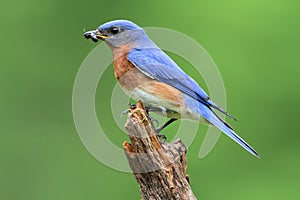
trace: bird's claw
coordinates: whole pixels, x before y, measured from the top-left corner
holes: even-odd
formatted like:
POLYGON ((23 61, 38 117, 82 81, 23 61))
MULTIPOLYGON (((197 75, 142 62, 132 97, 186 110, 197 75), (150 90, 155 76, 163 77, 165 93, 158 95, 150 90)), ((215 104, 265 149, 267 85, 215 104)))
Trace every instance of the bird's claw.
POLYGON ((130 107, 130 109, 135 109, 136 108, 136 104, 128 103, 128 104, 130 107))
POLYGON ((156 133, 158 134, 162 131, 163 127, 164 126, 160 126, 160 127, 156 129, 156 133))
MULTIPOLYGON (((150 111, 151 107, 145 107, 146 112, 147 116, 152 123, 152 124, 155 123, 156 123, 156 126, 159 126, 159 121, 151 116, 150 116, 148 112, 150 111)), ((122 112, 121 115, 122 116, 127 114, 131 111, 129 110, 132 109, 134 109, 136 106, 136 104, 132 104, 130 103, 128 104, 130 107, 130 109, 127 109, 122 112)), ((156 129, 157 134, 158 133, 159 133, 160 130, 161 132, 160 128, 158 129, 156 129), (158 130, 159 130, 158 132, 157 131, 158 130)), ((165 139, 165 136, 164 137, 165 139)))
POLYGON ((129 103, 127 104, 131 107, 130 108, 125 110, 122 112, 121 111, 121 116, 128 114, 130 111, 131 108, 132 109, 134 109, 136 106, 136 104, 133 104, 129 103))
POLYGON ((128 114, 130 111, 130 109, 128 109, 124 110, 122 113, 121 111, 121 116, 128 114))
MULTIPOLYGON (((151 107, 145 107, 146 113, 148 118, 149 118, 152 123, 155 122, 157 126, 159 126, 159 122, 158 120, 154 118, 149 115, 149 111, 151 110, 151 107)), ((129 103, 128 105, 130 106, 130 109, 129 109, 126 110, 121 113, 121 116, 129 113, 131 108, 132 110, 133 109, 136 107, 136 104, 129 103)))
POLYGON ((158 127, 159 125, 159 121, 158 120, 154 118, 149 115, 148 116, 149 118, 152 123, 155 122, 158 127))
POLYGON ((166 142, 167 138, 165 135, 158 133, 157 132, 157 136, 162 144, 164 144, 166 142))

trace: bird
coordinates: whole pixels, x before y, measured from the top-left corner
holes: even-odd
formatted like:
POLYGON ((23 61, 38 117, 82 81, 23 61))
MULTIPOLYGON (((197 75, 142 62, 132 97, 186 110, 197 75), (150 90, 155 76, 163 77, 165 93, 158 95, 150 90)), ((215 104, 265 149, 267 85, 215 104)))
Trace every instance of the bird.
POLYGON ((235 120, 234 117, 226 112, 210 99, 208 95, 193 78, 188 75, 163 51, 149 38, 144 29, 132 22, 127 20, 113 20, 100 25, 97 29, 85 32, 84 38, 97 42, 101 40, 105 42, 111 50, 113 55, 114 74, 121 87, 128 96, 135 100, 141 99, 145 107, 171 118, 163 125, 157 129, 157 133, 170 124, 178 119, 186 119, 216 127, 253 155, 259 158, 259 154, 239 136, 235 132, 231 126, 226 122, 215 112, 216 110, 235 120))

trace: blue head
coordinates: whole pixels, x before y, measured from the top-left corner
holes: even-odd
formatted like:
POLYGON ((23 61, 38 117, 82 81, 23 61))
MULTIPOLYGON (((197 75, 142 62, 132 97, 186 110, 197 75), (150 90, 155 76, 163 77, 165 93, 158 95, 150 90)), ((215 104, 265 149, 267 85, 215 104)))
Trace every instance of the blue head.
POLYGON ((98 30, 101 32, 105 33, 109 35, 113 35, 123 31, 130 30, 137 30, 142 28, 132 22, 127 20, 115 20, 103 24, 98 27, 98 30))
POLYGON ((97 30, 85 33, 85 37, 87 38, 91 38, 96 42, 98 38, 104 41, 112 48, 120 47, 121 46, 126 45, 130 45, 131 47, 146 46, 154 43, 150 40, 143 29, 137 25, 130 21, 126 20, 115 20, 103 24, 98 27, 97 30))
POLYGON ((130 21, 124 20, 114 20, 116 21, 111 21, 106 23, 99 26, 97 30, 101 33, 100 34, 104 36, 103 39, 109 46, 113 48, 122 46, 123 45, 127 45, 127 44, 136 46, 135 44, 142 42, 147 38, 148 38, 146 34, 142 28, 130 21))

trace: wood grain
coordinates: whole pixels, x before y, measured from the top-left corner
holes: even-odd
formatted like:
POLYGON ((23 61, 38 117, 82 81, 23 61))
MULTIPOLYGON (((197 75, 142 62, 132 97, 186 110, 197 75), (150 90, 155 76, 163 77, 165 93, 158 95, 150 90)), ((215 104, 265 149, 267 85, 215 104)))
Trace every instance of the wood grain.
POLYGON ((140 187, 141 196, 143 200, 196 200, 196 199, 189 184, 189 179, 186 173, 186 169, 187 165, 186 158, 187 149, 183 143, 178 139, 171 143, 161 143, 156 135, 155 130, 150 120, 149 120, 141 101, 139 101, 135 107, 130 109, 130 113, 126 125, 126 129, 128 133, 131 143, 125 142, 123 144, 123 148, 130 166, 137 181, 140 187))

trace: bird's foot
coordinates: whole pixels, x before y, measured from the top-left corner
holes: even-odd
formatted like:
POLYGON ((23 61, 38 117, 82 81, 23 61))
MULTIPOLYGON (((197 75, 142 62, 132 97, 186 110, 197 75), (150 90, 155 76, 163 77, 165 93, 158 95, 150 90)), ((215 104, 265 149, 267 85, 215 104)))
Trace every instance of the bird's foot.
POLYGON ((127 104, 131 107, 130 108, 125 110, 122 112, 121 111, 121 116, 128 114, 130 111, 130 109, 132 109, 136 108, 136 104, 133 104, 129 103, 127 104))
POLYGON ((159 139, 159 141, 163 144, 166 142, 167 138, 164 134, 156 133, 158 134, 156 134, 159 139))
POLYGON ((128 114, 130 111, 130 109, 128 109, 124 110, 122 113, 121 111, 121 116, 128 114))
POLYGON ((159 121, 148 114, 147 115, 148 117, 152 123, 155 122, 157 126, 159 125, 159 121))
MULTIPOLYGON (((146 112, 147 116, 153 124, 155 122, 157 126, 159 125, 159 121, 153 117, 149 115, 150 110, 151 112, 151 107, 145 107, 146 112)), ((130 109, 129 109, 127 109, 121 113, 121 117, 122 116, 127 114, 131 111, 129 110, 132 109, 136 108, 136 104, 129 103, 128 105, 130 106, 130 109)))
MULTIPOLYGON (((170 122, 169 122, 168 122, 163 125, 156 129, 155 128, 156 135, 159 139, 159 140, 163 145, 167 139, 167 138, 164 134, 160 134, 160 131, 167 126, 170 122)), ((159 125, 159 121, 151 116, 150 117, 149 112, 153 110, 153 108, 146 106, 145 108, 147 117, 149 118, 152 123, 155 122, 157 126, 159 125)), ((126 109, 126 110, 121 113, 121 115, 124 115, 129 113, 131 108, 132 109, 136 108, 136 104, 129 103, 130 109, 126 109)), ((175 119, 171 119, 170 121, 175 121, 175 119)), ((158 109, 156 108, 154 108, 154 109, 158 109)))
POLYGON ((178 119, 172 118, 170 119, 161 126, 155 130, 157 131, 155 132, 159 133, 166 127, 178 119))

